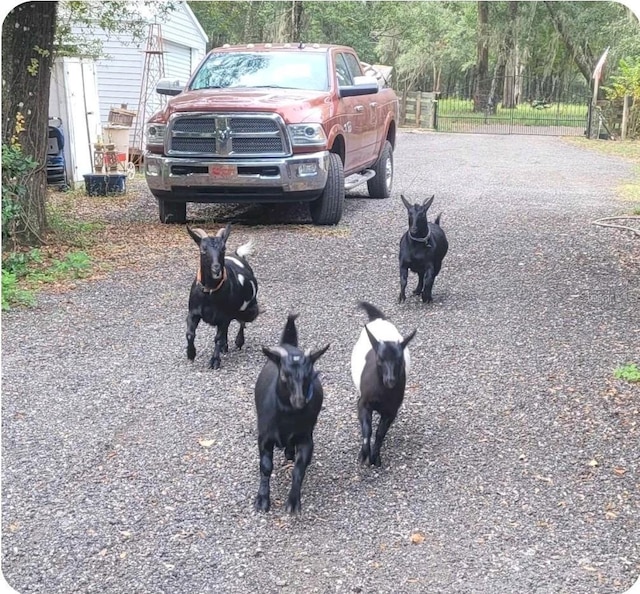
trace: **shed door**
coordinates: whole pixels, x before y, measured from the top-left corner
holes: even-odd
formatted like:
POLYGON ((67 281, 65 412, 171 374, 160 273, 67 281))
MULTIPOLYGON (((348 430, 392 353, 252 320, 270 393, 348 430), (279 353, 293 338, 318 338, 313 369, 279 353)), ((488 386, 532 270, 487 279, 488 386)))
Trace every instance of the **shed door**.
POLYGON ((180 45, 170 41, 164 40, 164 58, 165 78, 179 79, 182 84, 185 84, 191 75, 192 68, 196 65, 192 64, 191 47, 180 45))

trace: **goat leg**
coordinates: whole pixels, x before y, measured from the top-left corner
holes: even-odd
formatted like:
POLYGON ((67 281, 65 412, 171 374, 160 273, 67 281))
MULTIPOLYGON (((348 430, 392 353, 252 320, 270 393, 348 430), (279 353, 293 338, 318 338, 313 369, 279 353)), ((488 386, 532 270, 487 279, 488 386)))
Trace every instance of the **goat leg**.
POLYGON ((371 451, 370 445, 372 432, 372 411, 364 406, 359 409, 359 417, 362 434, 362 444, 359 455, 359 460, 362 465, 370 461, 371 451))
POLYGON ((242 348, 245 342, 244 330, 246 325, 245 322, 240 322, 240 327, 237 335, 235 339, 235 344, 238 349, 242 348))
POLYGON ((269 442, 263 443, 259 443, 260 467, 260 484, 258 492, 254 502, 254 507, 256 511, 262 511, 267 512, 270 508, 270 478, 273 467, 273 456, 274 442, 269 442))
POLYGON ((425 273, 423 272, 419 272, 418 275, 418 283, 415 289, 412 294, 415 295, 420 295, 422 291, 424 280, 425 273))
POLYGON ((292 444, 288 444, 285 448, 284 452, 285 456, 285 459, 289 461, 293 461, 295 458, 295 446, 292 444))
POLYGON ((406 288, 408 277, 408 268, 401 265, 400 268, 400 288, 399 303, 403 303, 406 299, 406 288))
POLYGON ((210 361, 210 367, 213 369, 219 369, 221 360, 220 353, 228 351, 227 339, 228 323, 225 325, 218 325, 214 343, 214 351, 210 361))
POLYGON ((389 429, 395 418, 395 415, 381 415, 379 423, 376 432, 375 441, 371 453, 370 463, 377 467, 381 467, 381 462, 380 451, 385 437, 389 429))
POLYGON ((196 330, 199 323, 201 319, 201 316, 197 314, 190 311, 187 317, 187 331, 186 335, 187 341, 187 356, 189 360, 193 361, 196 355, 196 351, 194 343, 196 330))
POLYGON ((432 290, 435 278, 434 270, 433 266, 429 266, 426 270, 424 280, 422 287, 422 293, 421 297, 423 302, 429 303, 432 302, 432 290))
POLYGON ((297 443, 295 465, 293 470, 292 483, 291 489, 286 504, 286 511, 292 514, 300 513, 301 509, 300 497, 301 487, 306 473, 306 469, 310 462, 312 457, 314 446, 312 437, 309 437, 308 440, 297 443))

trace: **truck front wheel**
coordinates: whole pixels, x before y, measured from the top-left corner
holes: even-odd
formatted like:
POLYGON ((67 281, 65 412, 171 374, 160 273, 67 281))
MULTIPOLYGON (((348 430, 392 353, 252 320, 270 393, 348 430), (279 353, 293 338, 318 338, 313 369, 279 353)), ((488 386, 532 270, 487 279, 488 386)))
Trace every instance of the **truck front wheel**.
POLYGON ((375 171, 376 175, 367 182, 368 193, 371 198, 387 198, 390 196, 393 182, 393 149, 390 141, 385 141, 382 151, 378 160, 372 169, 375 171))
POLYGON ((335 225, 340 221, 343 211, 345 193, 344 184, 344 172, 342 160, 338 154, 332 153, 329 156, 329 165, 327 182, 321 196, 310 204, 310 212, 313 223, 317 225, 335 225))
POLYGON ((160 221, 165 224, 184 224, 186 221, 186 202, 175 202, 162 197, 156 196, 158 203, 160 221))

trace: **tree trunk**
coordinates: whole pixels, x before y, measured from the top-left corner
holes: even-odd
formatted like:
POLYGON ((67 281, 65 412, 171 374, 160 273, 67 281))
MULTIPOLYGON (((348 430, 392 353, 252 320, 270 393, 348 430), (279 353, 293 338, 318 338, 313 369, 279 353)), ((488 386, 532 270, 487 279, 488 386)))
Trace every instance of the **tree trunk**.
POLYGON ((48 108, 53 46, 58 1, 33 1, 19 5, 8 14, 3 23, 3 57, 2 66, 3 88, 2 95, 3 129, 2 135, 3 143, 20 145, 23 153, 40 165, 18 182, 25 188, 24 196, 18 196, 20 212, 17 227, 18 239, 28 244, 41 243, 46 224, 45 208, 46 204, 46 164, 48 141, 48 108))
POLYGON ((571 57, 586 81, 588 86, 591 86, 592 71, 596 61, 587 48, 583 49, 579 45, 574 43, 565 25, 564 16, 554 5, 563 3, 545 1, 543 1, 549 13, 555 29, 571 57))
POLYGON ((293 0, 292 13, 292 27, 291 42, 303 42, 302 35, 302 18, 304 9, 302 0, 293 0))
POLYGON ((503 89, 502 106, 507 109, 512 109, 516 107, 516 46, 514 32, 516 27, 516 23, 518 8, 518 0, 510 0, 508 7, 508 23, 504 41, 505 53, 505 72, 503 89))
POLYGON ((488 0, 478 0, 477 54, 476 67, 476 81, 473 98, 473 112, 481 112, 486 109, 489 99, 491 81, 488 76, 489 58, 489 41, 488 28, 489 4, 488 0))

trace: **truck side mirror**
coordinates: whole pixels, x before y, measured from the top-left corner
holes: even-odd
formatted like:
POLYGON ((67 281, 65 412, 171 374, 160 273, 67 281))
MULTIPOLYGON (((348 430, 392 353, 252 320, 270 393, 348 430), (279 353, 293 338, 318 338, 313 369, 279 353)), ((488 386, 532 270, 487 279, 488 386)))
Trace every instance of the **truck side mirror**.
POLYGON ((179 80, 160 79, 156 86, 156 92, 159 94, 174 96, 180 94, 184 89, 184 87, 179 80))
POLYGON ((375 77, 367 76, 358 76, 354 78, 354 85, 342 86, 338 89, 340 97, 357 96, 375 94, 379 92, 379 85, 378 81, 375 77))

